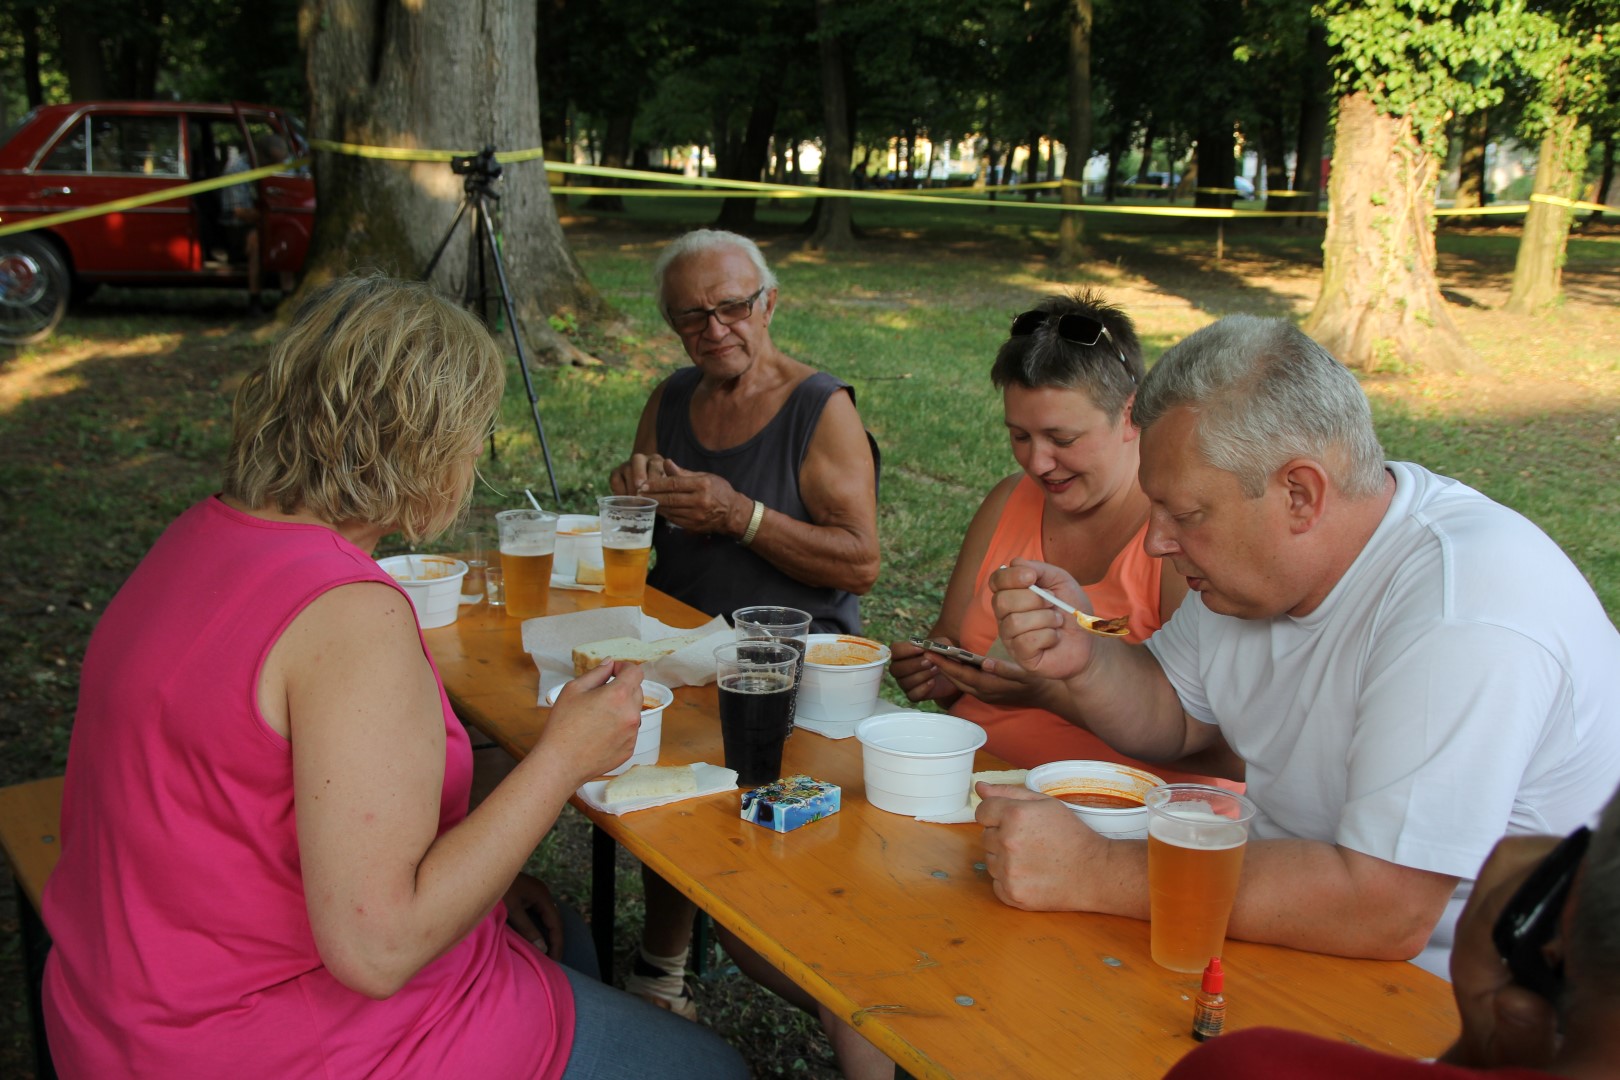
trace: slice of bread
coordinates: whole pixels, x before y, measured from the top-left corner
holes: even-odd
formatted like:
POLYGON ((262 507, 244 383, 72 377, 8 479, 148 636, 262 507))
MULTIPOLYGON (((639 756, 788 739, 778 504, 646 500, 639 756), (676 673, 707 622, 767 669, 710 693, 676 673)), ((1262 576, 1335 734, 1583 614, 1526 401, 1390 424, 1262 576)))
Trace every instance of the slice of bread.
POLYGON ((619 660, 637 663, 647 663, 664 657, 687 645, 702 639, 706 634, 702 630, 683 635, 677 635, 645 642, 637 638, 623 637, 588 643, 575 647, 572 651, 574 673, 577 677, 605 662, 619 660))
POLYGON ((588 564, 582 560, 576 564, 576 583, 581 584, 605 584, 604 569, 601 564, 588 564))
POLYGON ((636 799, 656 798, 695 792, 697 787, 695 774, 690 766, 672 766, 634 765, 624 773, 608 781, 603 790, 603 802, 614 803, 636 799))
POLYGON ((994 784, 1023 785, 1026 779, 1028 770, 1014 769, 1012 770, 986 770, 973 773, 970 782, 970 794, 969 809, 976 809, 982 800, 977 791, 977 784, 981 781, 994 784))

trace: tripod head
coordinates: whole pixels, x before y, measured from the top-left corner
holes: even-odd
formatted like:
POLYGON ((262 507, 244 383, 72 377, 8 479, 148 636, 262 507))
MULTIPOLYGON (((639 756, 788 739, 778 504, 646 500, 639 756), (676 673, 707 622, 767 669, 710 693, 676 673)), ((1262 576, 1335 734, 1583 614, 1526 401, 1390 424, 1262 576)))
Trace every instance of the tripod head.
POLYGON ((494 144, 488 144, 476 155, 452 157, 450 164, 454 174, 465 176, 464 191, 469 196, 486 196, 492 199, 499 199, 499 195, 493 190, 493 182, 502 176, 503 167, 496 157, 496 150, 494 144))

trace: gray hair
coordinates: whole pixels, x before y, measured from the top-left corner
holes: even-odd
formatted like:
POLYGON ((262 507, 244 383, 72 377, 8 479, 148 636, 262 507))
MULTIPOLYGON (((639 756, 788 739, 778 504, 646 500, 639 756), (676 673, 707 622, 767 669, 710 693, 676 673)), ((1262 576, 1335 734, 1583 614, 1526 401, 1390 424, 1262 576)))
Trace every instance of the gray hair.
POLYGON ((1259 498, 1272 474, 1289 460, 1302 457, 1322 462, 1336 486, 1350 498, 1370 497, 1381 491, 1385 481, 1383 452, 1375 432, 1367 399, 1353 374, 1288 320, 1235 314, 1199 330, 1166 352, 1141 384, 1133 417, 1144 431, 1173 408, 1188 407, 1198 414, 1197 432, 1205 461, 1236 476, 1248 498, 1259 498))
POLYGON ((683 235, 668 245, 660 254, 654 265, 652 276, 656 295, 662 309, 665 276, 670 266, 677 260, 689 256, 725 248, 734 248, 743 252, 758 271, 761 286, 767 290, 777 288, 777 280, 756 243, 747 237, 729 231, 713 229, 697 229, 683 235))
POLYGON ((991 370, 991 381, 998 390, 1014 384, 1033 390, 1052 388, 1083 390, 1096 407, 1116 423, 1144 374, 1140 343, 1131 318, 1096 290, 1088 289, 1044 297, 1032 310, 1044 312, 1049 318, 1031 333, 1011 337, 1000 347, 991 370), (1102 324, 1109 332, 1090 347, 1063 339, 1057 332, 1058 320, 1069 314, 1084 315, 1102 324))
POLYGON ((1620 791, 1616 791, 1606 807, 1590 841, 1585 858, 1585 866, 1569 927, 1569 941, 1564 951, 1566 962, 1577 965, 1580 978, 1572 980, 1572 988, 1582 995, 1609 996, 1620 994, 1620 791))

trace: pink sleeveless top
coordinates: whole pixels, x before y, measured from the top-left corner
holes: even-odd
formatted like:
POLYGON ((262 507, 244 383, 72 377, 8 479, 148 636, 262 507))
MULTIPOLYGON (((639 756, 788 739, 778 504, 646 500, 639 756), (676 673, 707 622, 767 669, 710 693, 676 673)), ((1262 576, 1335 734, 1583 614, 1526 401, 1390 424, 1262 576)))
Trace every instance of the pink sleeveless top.
MULTIPOLYGON (((994 705, 964 694, 949 711, 981 725, 988 734, 986 749, 1017 767, 1030 768, 1052 761, 1075 759, 1106 760, 1143 769, 1170 782, 1209 782, 1209 778, 1131 759, 1111 749, 1096 736, 1049 711, 1031 707, 994 705)), ((960 645, 983 655, 999 635, 987 582, 990 574, 1016 557, 1046 562, 1042 537, 1044 496, 1036 480, 1022 476, 1007 501, 976 576, 973 595, 962 621, 960 645)), ((1095 611, 1108 616, 1129 615, 1131 631, 1126 640, 1139 644, 1161 626, 1160 601, 1162 561, 1147 555, 1143 545, 1146 523, 1115 557, 1101 581, 1083 585, 1095 611)))
MULTIPOLYGON (((290 743, 266 725, 257 708, 257 678, 270 649, 294 617, 326 590, 355 581, 393 582, 372 559, 327 528, 261 521, 210 498, 187 511, 167 530, 109 605, 88 648, 67 769, 60 863, 44 890, 43 916, 54 941, 45 976, 45 1012, 51 1051, 62 1076, 561 1077, 573 1039, 573 999, 563 971, 508 929, 499 903, 469 934, 387 1000, 375 1001, 343 986, 322 966, 308 921, 297 844, 290 743)), ((466 817, 472 766, 467 736, 440 687, 447 741, 440 833, 466 817)))

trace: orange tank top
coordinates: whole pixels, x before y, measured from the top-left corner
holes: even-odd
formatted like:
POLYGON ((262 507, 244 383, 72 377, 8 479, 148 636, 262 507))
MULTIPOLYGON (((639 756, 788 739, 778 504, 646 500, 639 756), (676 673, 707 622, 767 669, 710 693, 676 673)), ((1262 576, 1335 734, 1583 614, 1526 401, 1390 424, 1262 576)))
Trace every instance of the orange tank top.
MULTIPOLYGON (((1143 769, 1170 782, 1212 782, 1210 778, 1132 759, 1109 748, 1099 737, 1047 710, 1022 706, 994 705, 964 694, 949 711, 982 726, 989 735, 985 749, 1022 769, 1053 761, 1074 759, 1107 760, 1143 769)), ((962 620, 960 645, 977 653, 986 653, 999 634, 987 582, 990 574, 1016 557, 1046 562, 1042 537, 1044 496, 1036 481, 1022 476, 1007 501, 976 576, 973 595, 962 620)), ((1129 615, 1131 631, 1125 640, 1139 644, 1161 626, 1160 601, 1162 561, 1147 554, 1143 545, 1146 523, 1115 557, 1101 581, 1083 586, 1095 612, 1105 616, 1129 615)))

